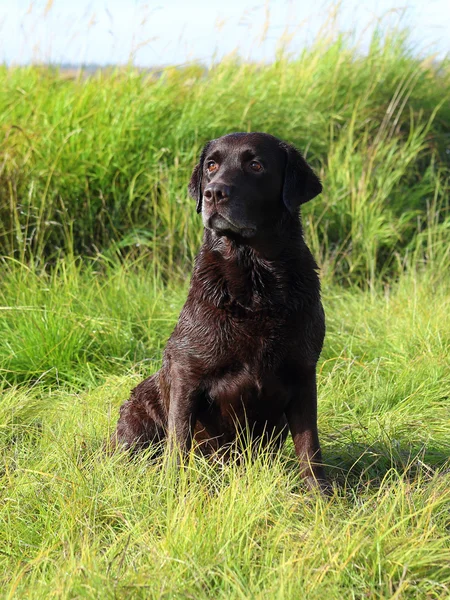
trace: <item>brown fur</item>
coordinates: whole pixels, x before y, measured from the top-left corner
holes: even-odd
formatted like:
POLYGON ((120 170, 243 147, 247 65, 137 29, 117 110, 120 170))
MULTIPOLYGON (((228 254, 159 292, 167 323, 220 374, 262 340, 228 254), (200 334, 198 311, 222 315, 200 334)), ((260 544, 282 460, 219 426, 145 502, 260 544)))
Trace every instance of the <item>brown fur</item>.
POLYGON ((122 405, 113 444, 135 449, 149 446, 166 439, 187 452, 194 438, 204 452, 228 452, 241 439, 257 440, 259 447, 275 440, 280 446, 290 428, 302 474, 309 483, 327 487, 322 465, 317 426, 316 368, 323 343, 325 328, 317 266, 303 238, 299 210, 300 205, 320 193, 322 188, 319 180, 296 149, 267 134, 229 134, 206 144, 188 187, 205 224, 203 243, 196 259, 188 297, 164 353, 162 369, 135 388, 129 400, 122 405))

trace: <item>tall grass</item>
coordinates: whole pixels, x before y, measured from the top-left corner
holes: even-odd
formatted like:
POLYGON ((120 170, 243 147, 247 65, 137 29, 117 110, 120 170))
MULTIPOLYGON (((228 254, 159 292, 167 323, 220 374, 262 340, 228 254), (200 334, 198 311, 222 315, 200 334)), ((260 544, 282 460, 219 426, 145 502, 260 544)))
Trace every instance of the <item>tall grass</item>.
POLYGON ((450 593, 449 478, 450 310, 450 278, 426 268, 421 274, 411 271, 389 286, 375 285, 370 292, 339 287, 328 282, 324 291, 328 331, 319 371, 319 426, 327 469, 335 490, 333 498, 325 500, 309 494, 302 488, 291 441, 277 457, 220 466, 193 456, 182 471, 143 456, 130 463, 124 456, 106 457, 101 447, 117 421, 118 408, 136 382, 159 367, 162 348, 186 294, 176 285, 172 290, 153 280, 141 266, 117 266, 101 273, 61 261, 56 272, 38 276, 27 268, 12 268, 3 283, 0 316, 2 395, 0 406, 0 457, 2 485, 0 491, 0 586, 6 598, 191 598, 447 598, 450 593))
POLYGON ((447 63, 414 57, 402 35, 376 35, 366 56, 342 38, 315 45, 295 58, 282 55, 271 65, 246 64, 231 58, 207 71, 197 66, 152 73, 128 69, 73 76, 47 68, 0 68, 0 498, 0 596, 7 598, 311 598, 420 598, 450 598, 449 474, 450 254, 449 175, 450 72, 447 63), (105 455, 102 447, 117 420, 119 406, 139 380, 155 371, 186 294, 190 262, 198 247, 201 225, 185 187, 203 142, 234 130, 265 130, 299 146, 324 180, 324 193, 303 210, 305 235, 320 263, 328 334, 318 371, 320 435, 334 496, 324 500, 302 489, 291 441, 277 457, 243 458, 241 464, 216 465, 192 455, 180 471, 164 462, 105 455))
POLYGON ((241 63, 238 59, 225 60, 207 71, 197 66, 152 73, 128 69, 72 77, 48 68, 0 68, 0 129, 2 136, 0 143, 0 252, 22 259, 52 257, 59 253, 123 255, 147 252, 150 260, 168 275, 190 260, 198 247, 201 225, 186 191, 189 175, 204 141, 234 130, 264 130, 300 146, 324 180, 324 194, 304 210, 307 233, 315 251, 332 258, 331 266, 337 277, 363 281, 382 271, 392 271, 395 262, 414 241, 418 226, 426 227, 431 205, 435 208, 431 219, 448 220, 450 73, 447 63, 412 56, 404 36, 375 34, 367 55, 363 55, 343 37, 324 43, 319 41, 295 59, 283 54, 271 65, 241 63))

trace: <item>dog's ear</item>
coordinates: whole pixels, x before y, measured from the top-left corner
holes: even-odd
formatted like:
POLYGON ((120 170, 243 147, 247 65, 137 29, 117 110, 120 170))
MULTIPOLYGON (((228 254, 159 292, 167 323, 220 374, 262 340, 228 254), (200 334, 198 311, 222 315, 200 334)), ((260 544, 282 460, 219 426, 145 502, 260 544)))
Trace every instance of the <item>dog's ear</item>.
POLYGON ((196 200, 197 205, 196 206, 197 213, 200 213, 202 209, 202 182, 203 174, 204 162, 210 143, 208 142, 204 147, 201 154, 200 159, 196 166, 194 168, 188 186, 188 190, 191 197, 196 200))
POLYGON ((281 146, 284 150, 286 154, 286 163, 283 190, 283 202, 292 215, 296 213, 300 205, 310 200, 322 192, 322 186, 319 179, 298 150, 289 144, 282 143, 281 146))

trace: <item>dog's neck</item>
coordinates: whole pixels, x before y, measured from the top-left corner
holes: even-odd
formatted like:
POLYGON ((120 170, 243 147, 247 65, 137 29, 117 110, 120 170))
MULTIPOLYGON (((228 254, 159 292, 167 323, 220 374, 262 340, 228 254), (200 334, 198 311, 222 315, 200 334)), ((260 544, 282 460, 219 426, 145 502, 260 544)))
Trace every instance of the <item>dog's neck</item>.
MULTIPOLYGON (((197 258, 193 277, 199 282, 203 299, 216 306, 229 307, 236 305, 251 311, 269 309, 273 306, 285 305, 287 309, 304 301, 304 291, 308 288, 303 283, 301 263, 306 259, 313 261, 313 268, 317 268, 301 236, 301 230, 279 240, 270 239, 270 244, 264 244, 264 240, 253 243, 240 243, 224 236, 219 238, 213 231, 205 230, 202 246, 197 258), (265 246, 270 247, 270 253, 265 252, 265 246)), ((317 294, 319 288, 317 279, 317 294)), ((309 281, 309 291, 311 286, 309 281)))

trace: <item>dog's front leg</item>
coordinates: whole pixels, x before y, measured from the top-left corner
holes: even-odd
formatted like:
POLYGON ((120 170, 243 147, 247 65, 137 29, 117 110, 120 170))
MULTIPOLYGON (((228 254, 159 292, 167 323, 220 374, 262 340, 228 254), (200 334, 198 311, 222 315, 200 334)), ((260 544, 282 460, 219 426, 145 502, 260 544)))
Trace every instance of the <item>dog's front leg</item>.
POLYGON ((318 485, 323 492, 327 493, 330 487, 325 475, 323 467, 317 427, 317 396, 315 367, 299 370, 299 377, 297 383, 294 387, 293 394, 285 412, 293 439, 296 453, 300 464, 301 473, 310 487, 314 487, 318 485))
POLYGON ((169 446, 171 450, 177 450, 184 454, 189 452, 192 444, 193 435, 197 417, 199 398, 198 390, 191 385, 187 378, 179 374, 177 377, 172 379, 170 394, 170 401, 168 415, 168 436, 169 446))

